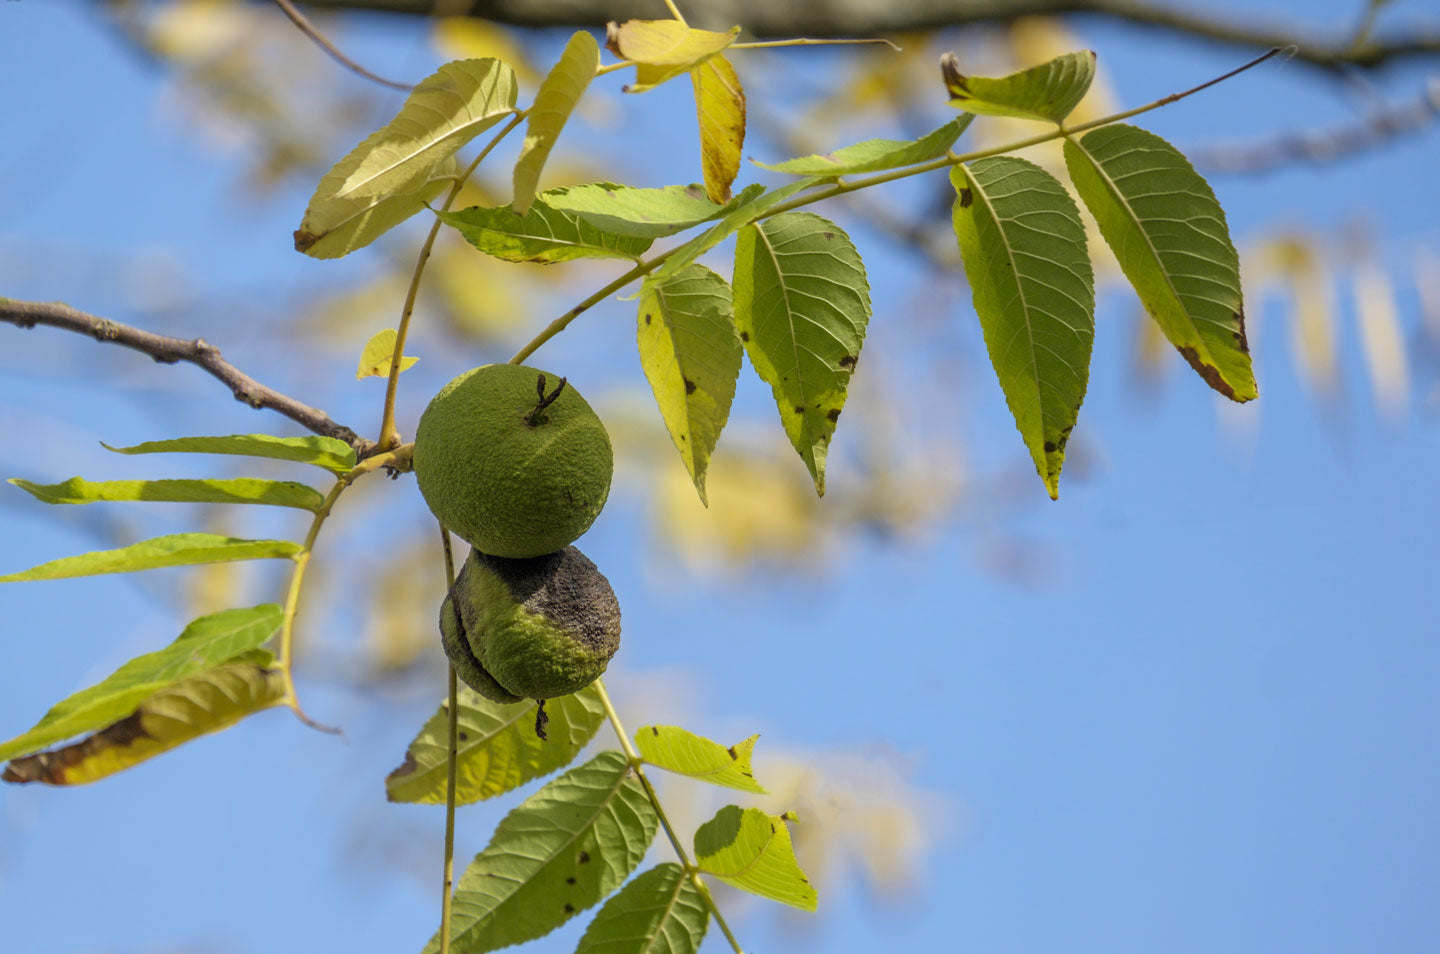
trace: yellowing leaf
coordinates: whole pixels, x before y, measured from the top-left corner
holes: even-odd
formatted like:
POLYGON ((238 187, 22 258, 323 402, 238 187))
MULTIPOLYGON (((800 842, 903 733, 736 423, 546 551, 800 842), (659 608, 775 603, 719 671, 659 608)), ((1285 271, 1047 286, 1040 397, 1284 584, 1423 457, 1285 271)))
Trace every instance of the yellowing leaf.
POLYGON ((646 726, 637 730, 635 737, 637 748, 644 759, 655 766, 717 785, 762 794, 766 791, 754 778, 751 766, 751 758, 758 735, 753 735, 735 745, 727 747, 677 726, 646 726))
POLYGON ((511 206, 518 215, 525 215, 534 196, 541 171, 571 113, 595 75, 599 60, 599 45, 588 32, 578 31, 571 37, 560 58, 542 83, 530 111, 526 135, 513 174, 514 194, 511 206))
POLYGON ((607 46, 616 55, 637 64, 636 82, 625 88, 625 92, 638 93, 651 89, 715 56, 734 42, 741 29, 737 26, 724 33, 694 29, 676 20, 641 21, 631 19, 623 24, 611 23, 608 28, 607 46))
POLYGON ((815 911, 818 906, 818 895, 797 862, 784 816, 773 816, 754 808, 742 809, 732 805, 720 810, 715 817, 697 830, 694 839, 697 867, 738 888, 809 911, 815 911))
POLYGON ((1410 389, 1408 363, 1392 285, 1388 277, 1379 265, 1369 261, 1358 269, 1353 283, 1360 341, 1377 406, 1383 415, 1393 420, 1401 417, 1407 405, 1410 389))
MULTIPOLYGON (((374 334, 364 347, 357 369, 356 376, 357 380, 373 376, 386 377, 390 375, 397 333, 394 329, 386 328, 374 334)), ((411 367, 418 361, 417 357, 403 356, 399 367, 402 372, 411 367)))
POLYGON ((691 76, 695 97, 701 144, 702 168, 708 197, 717 204, 728 202, 731 197, 731 186, 738 173, 746 128, 746 101, 742 86, 732 66, 724 56, 716 55, 693 70, 691 76))

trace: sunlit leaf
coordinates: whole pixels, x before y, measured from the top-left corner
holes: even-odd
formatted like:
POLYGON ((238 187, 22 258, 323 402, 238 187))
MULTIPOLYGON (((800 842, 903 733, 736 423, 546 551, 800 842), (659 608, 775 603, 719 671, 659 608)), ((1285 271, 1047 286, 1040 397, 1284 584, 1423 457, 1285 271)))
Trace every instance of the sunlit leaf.
POLYGON ((508 207, 494 208, 475 207, 455 212, 440 213, 441 220, 455 228, 478 250, 505 261, 520 262, 554 263, 581 258, 618 258, 636 260, 649 248, 653 239, 605 230, 578 214, 553 208, 548 203, 549 192, 538 197, 522 217, 508 207))
POLYGON ((1094 285, 1083 225, 1077 207, 1064 187, 1042 168, 1022 159, 1001 156, 985 159, 952 169, 951 181, 957 191, 953 223, 991 360, 1020 433, 1052 498, 1056 497, 1065 448, 1085 394, 1094 333, 1094 285))
POLYGON ((113 573, 130 572, 166 567, 271 558, 291 557, 302 549, 300 544, 289 541, 240 539, 205 533, 188 533, 157 537, 117 549, 93 552, 51 561, 21 572, 0 576, 0 582, 16 582, 57 579, 113 573))
POLYGON ((330 199, 315 218, 308 218, 294 236, 296 249, 315 259, 340 258, 373 242, 382 235, 420 212, 452 185, 460 169, 452 155, 444 159, 424 176, 408 186, 389 193, 360 194, 344 199, 330 199))
POLYGON ((109 451, 129 455, 169 452, 197 453, 247 456, 309 463, 341 475, 353 468, 356 462, 355 450, 344 442, 334 438, 320 436, 282 437, 260 434, 245 435, 189 437, 147 442, 127 447, 114 447, 101 443, 109 451))
POLYGON ((818 897, 796 860, 785 819, 754 808, 743 809, 732 805, 721 809, 713 819, 700 827, 693 836, 697 867, 740 889, 809 911, 818 909, 818 897))
MULTIPOLYGON (((364 140, 321 179, 295 235, 296 249, 315 255, 317 246, 326 251, 318 257, 338 256, 358 246, 355 239, 335 243, 333 250, 321 242, 337 229, 348 229, 380 201, 397 196, 420 196, 442 167, 475 136, 515 111, 516 85, 512 69, 497 59, 452 60, 419 84, 407 98, 399 113, 386 125, 364 140)), ((368 242, 384 231, 383 227, 366 236, 368 242)))
POLYGON ((514 192, 511 206, 517 214, 524 215, 534 197, 542 168, 570 116, 595 74, 599 61, 599 46, 592 35, 584 31, 578 31, 571 37, 559 59, 541 84, 528 117, 527 134, 515 166, 513 176, 514 192))
POLYGON ((1245 331, 1238 257, 1231 241, 1222 208, 1208 185, 1179 151, 1156 135, 1132 126, 1116 123, 1064 142, 1065 161, 1073 183, 1145 307, 1180 353, 1212 388, 1235 401, 1249 401, 1257 395, 1245 331))
POLYGON ((753 777, 751 758, 758 735, 753 735, 730 748, 676 726, 647 726, 636 730, 635 741, 640 754, 647 762, 667 770, 726 787, 763 794, 765 790, 753 777))
POLYGON ((253 713, 279 704, 285 698, 285 682, 280 669, 269 668, 269 653, 257 652, 244 659, 210 669, 170 684, 150 695, 128 716, 76 743, 57 750, 19 758, 9 763, 0 778, 11 783, 40 782, 59 786, 89 783, 124 770, 200 736, 217 732, 253 713))
MULTIPOLYGON (((357 380, 369 377, 388 377, 391 370, 395 346, 398 335, 395 329, 387 328, 375 333, 369 340, 362 351, 356 374, 357 380)), ((410 368, 420 359, 408 355, 402 357, 400 367, 401 372, 410 368)))
POLYGON ((771 164, 756 162, 763 168, 795 175, 833 177, 861 173, 882 171, 932 160, 944 155, 973 120, 973 116, 966 115, 957 118, 916 140, 901 141, 886 139, 871 139, 838 149, 831 153, 801 157, 771 164))
POLYGON ((784 213, 740 230, 736 245, 734 287, 736 325, 756 373, 770 385, 788 437, 805 462, 819 495, 824 494, 826 452, 846 399, 849 380, 856 366, 871 312, 868 283, 860 256, 844 231, 830 221, 810 213, 784 213))
MULTIPOLYGON (((543 936, 614 891, 641 861, 657 830, 658 819, 643 787, 621 752, 605 752, 547 784, 506 816, 497 826, 488 847, 473 859, 455 887, 450 949, 458 954, 476 954, 543 936)), ((439 949, 438 934, 425 949, 428 953, 439 949)))
POLYGON ((670 280, 643 285, 637 320, 637 335, 641 363, 669 432, 702 500, 706 501, 705 478, 709 460, 728 416, 741 366, 742 349, 734 327, 731 289, 722 278, 702 266, 693 265, 670 280))
POLYGON ((740 31, 738 26, 724 33, 694 29, 676 20, 630 20, 622 24, 610 23, 607 37, 607 47, 618 56, 637 63, 636 82, 626 87, 625 92, 636 93, 647 91, 682 73, 690 70, 723 51, 735 41, 740 31))
POLYGON ((746 129, 746 101, 742 85, 732 65, 723 55, 715 55, 691 72, 700 135, 702 167, 708 197, 714 202, 722 203, 731 200, 731 186, 738 173, 746 129))
MULTIPOLYGON (((459 694, 456 803, 465 804, 499 795, 565 766, 583 749, 604 721, 604 710, 593 685, 574 694, 547 700, 548 740, 541 740, 535 733, 537 705, 533 700, 508 705, 495 703, 464 687, 459 694)), ((443 704, 410 745, 404 763, 385 779, 389 801, 443 804, 446 800, 448 737, 448 704, 443 704)))
POLYGON ((1094 79, 1096 60, 1094 51, 1084 50, 1061 56, 1035 67, 997 78, 966 76, 961 73, 955 54, 947 53, 941 58, 942 73, 952 106, 973 114, 1004 116, 1059 123, 1064 120, 1085 95, 1094 79))
POLYGON ((771 211, 800 192, 817 184, 818 179, 808 178, 766 192, 748 188, 725 208, 725 212, 714 225, 675 249, 667 260, 650 277, 649 281, 658 283, 668 281, 694 263, 699 257, 724 241, 744 226, 771 211))
POLYGON ((636 188, 610 183, 594 183, 546 191, 544 200, 549 206, 574 212, 606 232, 652 238, 670 235, 716 217, 728 208, 765 192, 763 186, 755 185, 746 189, 728 207, 711 203, 702 185, 636 188))
POLYGON ((695 954, 703 940, 708 924, 709 913, 704 900, 692 880, 679 865, 665 862, 637 876, 604 905, 587 929, 576 950, 576 954, 695 954))
POLYGON ((102 501, 132 501, 275 505, 315 511, 323 504, 323 496, 312 487, 300 483, 247 478, 227 479, 190 479, 134 480, 91 482, 77 476, 62 483, 43 485, 17 478, 9 479, 10 483, 30 493, 41 501, 52 504, 85 504, 102 501))
POLYGON ((251 608, 220 611, 191 621, 175 641, 163 649, 131 659, 103 681, 70 696, 53 706, 31 730, 0 745, 0 761, 40 750, 51 744, 110 724, 134 712, 140 702, 170 684, 261 646, 279 630, 282 614, 279 606, 268 604, 251 608))

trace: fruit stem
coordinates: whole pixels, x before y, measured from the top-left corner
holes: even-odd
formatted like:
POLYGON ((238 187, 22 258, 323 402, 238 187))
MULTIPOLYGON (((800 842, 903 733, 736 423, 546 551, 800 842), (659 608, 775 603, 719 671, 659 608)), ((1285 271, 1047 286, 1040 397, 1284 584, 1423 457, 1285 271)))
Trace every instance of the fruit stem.
POLYGON ((543 373, 538 376, 536 389, 538 397, 537 405, 527 418, 528 425, 532 427, 537 426, 545 421, 543 413, 559 396, 567 384, 567 378, 561 377, 558 384, 552 392, 546 395, 546 377, 543 373))

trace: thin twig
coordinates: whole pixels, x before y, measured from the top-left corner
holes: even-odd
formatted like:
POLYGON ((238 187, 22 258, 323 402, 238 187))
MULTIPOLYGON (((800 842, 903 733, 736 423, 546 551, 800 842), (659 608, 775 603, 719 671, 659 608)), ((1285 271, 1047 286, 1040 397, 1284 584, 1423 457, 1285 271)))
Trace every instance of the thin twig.
POLYGON ((288 0, 275 0, 276 3, 297 28, 337 62, 359 75, 376 83, 401 91, 410 91, 412 86, 384 78, 368 70, 342 52, 330 41, 288 0))
POLYGON ((753 49, 819 45, 886 45, 896 52, 901 52, 902 48, 891 40, 884 38, 794 38, 792 39, 733 43, 728 49, 753 49))
POLYGON ((187 362, 198 366, 228 386, 236 399, 254 408, 274 410, 318 434, 343 441, 355 449, 357 456, 363 458, 374 452, 375 444, 328 417, 325 413, 261 384, 222 358, 219 349, 200 338, 180 339, 156 334, 80 311, 58 302, 32 302, 0 298, 0 320, 24 329, 42 325, 71 331, 147 354, 159 363, 187 362))
MULTIPOLYGON (((440 930, 441 954, 449 954, 452 912, 453 865, 458 757, 458 682, 455 667, 451 664, 448 668, 448 728, 446 809, 443 872, 442 916, 440 930)), ((441 524, 440 531, 442 539, 447 585, 447 591, 454 586, 455 574, 452 546, 449 532, 441 524)))

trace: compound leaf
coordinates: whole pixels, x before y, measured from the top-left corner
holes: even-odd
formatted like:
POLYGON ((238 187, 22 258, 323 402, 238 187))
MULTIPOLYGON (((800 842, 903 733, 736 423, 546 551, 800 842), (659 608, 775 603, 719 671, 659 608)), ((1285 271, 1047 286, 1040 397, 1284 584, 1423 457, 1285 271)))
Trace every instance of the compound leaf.
POLYGON ((816 214, 791 212, 743 228, 738 236, 735 257, 734 290, 736 324, 755 371, 770 385, 787 434, 809 469, 818 494, 824 495, 826 451, 846 399, 849 380, 856 366, 871 312, 868 284, 861 258, 843 229, 816 214))
POLYGON ((991 157, 952 170, 951 179, 958 197, 953 210, 953 223, 989 354, 1017 426, 1052 499, 1056 497, 1065 448, 1085 394, 1094 333, 1094 280, 1078 208, 1063 186, 1042 168, 1016 157, 991 157))
POLYGON ((731 63, 722 55, 715 55, 691 72, 700 135, 702 166, 707 195, 713 202, 724 203, 731 199, 731 186, 738 173, 746 129, 746 100, 742 85, 731 63))
POLYGON ((838 149, 828 154, 800 157, 773 164, 755 163, 763 168, 794 175, 830 177, 888 170, 931 160, 945 154, 973 120, 972 115, 958 117, 916 140, 902 141, 883 139, 871 139, 838 149))
POLYGON ((708 924, 709 910, 693 881, 677 863, 663 863, 637 876, 605 904, 587 929, 577 948, 577 954, 695 954, 703 940, 708 924))
MULTIPOLYGON (((459 693, 456 803, 465 804, 490 798, 564 767, 585 747, 604 721, 604 710, 593 685, 574 694, 547 700, 548 741, 539 739, 534 730, 537 706, 533 700, 514 704, 497 704, 462 686, 459 693)), ((392 801, 444 805, 447 796, 448 704, 443 704, 410 745, 404 763, 386 778, 387 797, 392 801)))
POLYGON ((599 47, 593 36, 586 31, 577 31, 572 36, 557 62, 542 82, 530 110, 526 136, 513 172, 514 193, 511 206, 520 216, 526 213, 535 194, 541 171, 572 112, 595 75, 599 60, 599 47))
POLYGON ((675 249, 668 259, 647 280, 658 283, 670 280, 711 249, 751 222, 766 214, 800 192, 817 184, 818 179, 808 178, 768 191, 758 186, 746 189, 727 206, 719 221, 706 230, 675 249))
POLYGON ((785 817, 773 816, 753 807, 744 809, 731 805, 721 809, 714 818, 697 829, 694 838, 697 867, 740 889, 813 912, 818 906, 818 896, 801 869, 795 857, 785 817))
POLYGON ((356 454, 351 446, 335 438, 320 436, 282 437, 260 434, 189 437, 147 442, 127 447, 115 447, 101 443, 109 451, 129 455, 168 452, 199 453, 246 456, 293 461, 311 464, 338 474, 346 473, 356 465, 356 454))
POLYGON ((494 208, 474 207, 456 212, 440 213, 441 220, 455 228, 478 250, 505 261, 551 263, 583 258, 618 258, 635 260, 651 245, 652 239, 605 230, 573 212, 552 208, 546 200, 547 193, 536 199, 523 216, 508 207, 494 208))
POLYGON ((1095 74, 1096 58, 1093 51, 1085 50, 1063 55, 1038 66, 997 78, 966 76, 960 73, 958 61, 952 52, 941 57, 942 73, 952 106, 973 114, 1004 116, 1058 123, 1064 120, 1089 90, 1095 74))
POLYGON ((637 337, 641 362, 670 435, 691 476, 702 501, 706 501, 705 478, 709 460, 727 420, 741 366, 742 348, 734 327, 731 289, 722 278, 700 265, 692 265, 671 279, 643 285, 637 320, 637 337))
POLYGON ((225 479, 190 479, 134 480, 92 482, 78 476, 61 483, 44 485, 17 478, 9 479, 10 483, 28 492, 45 503, 79 505, 103 501, 129 501, 275 505, 315 511, 322 505, 324 497, 313 488, 301 483, 247 478, 225 479))
POLYGON ((291 557, 303 548, 300 544, 289 541, 240 539, 205 533, 188 533, 157 537, 117 549, 98 551, 54 560, 17 573, 0 576, 0 582, 18 582, 67 578, 144 570, 167 567, 272 558, 291 557))
MULTIPOLYGON (((477 954, 543 936, 614 891, 639 864, 654 836, 659 821, 640 781, 634 776, 623 753, 605 752, 547 784, 510 813, 499 823, 488 846, 474 858, 457 884, 453 899, 452 950, 459 954, 477 954)), ((439 950, 438 934, 426 948, 427 952, 439 950)))
POLYGON ((675 726, 647 726, 637 730, 635 740, 641 756, 648 762, 658 767, 717 785, 762 794, 766 791, 753 777, 751 758, 758 735, 754 735, 728 748, 718 743, 675 726))
POLYGON ((1238 255, 1230 239, 1224 212, 1210 187, 1177 149, 1151 132, 1116 123, 1065 141, 1064 152, 1070 177, 1143 304, 1169 340, 1211 388, 1239 403, 1256 398, 1257 391, 1246 338, 1238 255))

